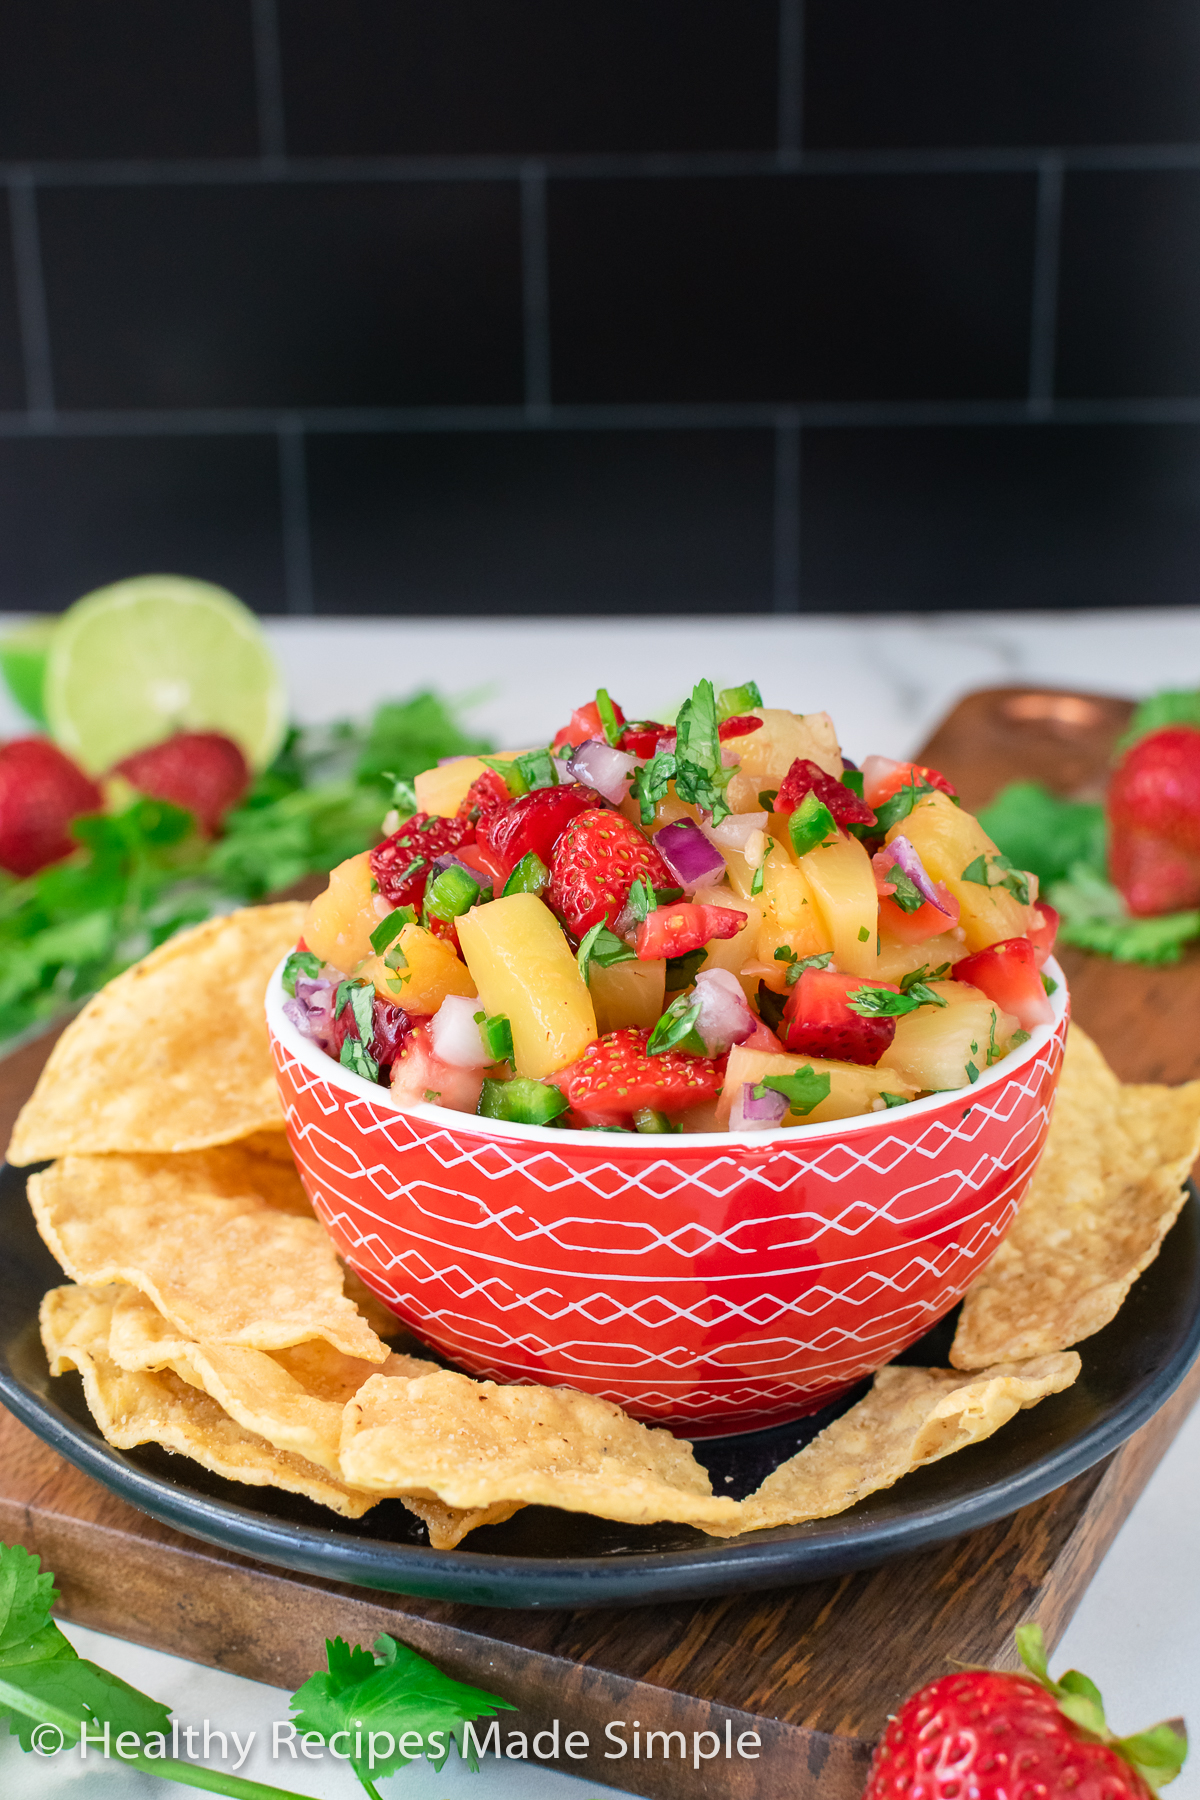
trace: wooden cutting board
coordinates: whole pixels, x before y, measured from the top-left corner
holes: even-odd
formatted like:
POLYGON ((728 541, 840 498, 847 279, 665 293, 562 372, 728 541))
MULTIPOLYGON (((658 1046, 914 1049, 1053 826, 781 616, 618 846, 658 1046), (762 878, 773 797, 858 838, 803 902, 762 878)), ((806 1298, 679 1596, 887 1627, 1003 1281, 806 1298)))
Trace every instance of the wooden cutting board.
MULTIPOLYGON (((954 1543, 857 1574, 773 1592, 606 1612, 508 1612, 376 1593, 295 1575, 202 1545, 148 1519, 58 1458, 6 1413, 0 1412, 0 1536, 39 1552, 59 1578, 63 1617, 290 1689, 321 1663, 326 1635, 368 1643, 385 1629, 462 1678, 499 1689, 520 1707, 520 1729, 587 1732, 591 1758, 557 1766, 652 1800, 719 1794, 736 1800, 855 1800, 884 1719, 909 1690, 958 1662, 1011 1664, 1013 1627, 1035 1617, 1055 1642, 1122 1522, 1200 1393, 1200 1363, 1170 1403, 1114 1456, 1031 1507, 954 1543), (688 1760, 604 1760, 605 1725, 617 1719, 655 1731, 732 1733, 757 1732, 763 1743, 758 1761, 718 1758, 696 1772, 688 1760)), ((969 807, 981 806, 1008 778, 1035 777, 1067 793, 1099 792, 1112 741, 1126 722, 1130 706, 1110 698, 1012 687, 971 695, 956 708, 920 755, 952 778, 969 807)), ((1195 1023, 1200 998, 1200 956, 1163 972, 1125 968, 1067 951, 1075 1013, 1125 1079, 1181 1081, 1200 1073, 1195 1023)), ((50 1046, 45 1039, 0 1064, 0 1129, 5 1135, 50 1046)))

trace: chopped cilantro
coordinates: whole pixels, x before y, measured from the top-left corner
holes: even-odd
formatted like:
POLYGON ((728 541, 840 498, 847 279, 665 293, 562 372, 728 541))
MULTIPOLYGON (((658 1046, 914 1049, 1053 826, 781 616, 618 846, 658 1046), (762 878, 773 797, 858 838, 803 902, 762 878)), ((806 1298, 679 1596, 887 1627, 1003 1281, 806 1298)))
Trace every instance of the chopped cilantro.
POLYGON ((416 923, 416 910, 410 905, 405 905, 394 910, 376 926, 370 935, 370 942, 375 952, 381 955, 399 934, 405 926, 416 923))
POLYGON ((1041 979, 1044 991, 1048 997, 1052 996, 1058 989, 1058 983, 1051 977, 1043 973, 1041 979))
POLYGON ((997 1042, 996 1034, 998 1018, 996 1008, 991 1009, 989 1025, 989 1040, 985 1066, 991 1067, 1003 1054, 997 1042))
POLYGON ((639 805, 642 825, 650 825, 654 819, 656 803, 666 797, 671 781, 676 777, 676 757, 672 752, 658 751, 647 762, 636 766, 631 777, 631 793, 639 805))
POLYGON ((902 992, 907 993, 914 985, 945 978, 951 967, 947 961, 931 971, 927 964, 902 976, 899 985, 902 992))
POLYGON ((374 1035, 374 989, 371 983, 349 977, 339 984, 335 993, 334 1010, 335 1017, 340 1015, 344 1007, 349 1003, 359 1039, 363 1045, 369 1045, 374 1035))
POLYGON ((715 824, 731 812, 724 793, 733 771, 722 766, 715 693, 709 680, 701 680, 680 709, 676 722, 675 785, 678 796, 708 812, 715 824))
POLYGON ((716 699, 718 721, 722 722, 727 719, 750 713, 753 709, 762 707, 763 702, 757 683, 749 681, 742 685, 721 690, 716 699))
POLYGON ((845 768, 841 776, 841 783, 860 800, 864 800, 864 777, 861 770, 845 768))
POLYGON ((590 964, 595 961, 603 969, 636 959, 636 952, 600 921, 589 929, 580 943, 576 958, 581 977, 586 984, 589 979, 590 964))
POLYGON ((707 1056, 707 1050, 696 1028, 701 1010, 700 1002, 685 993, 678 996, 660 1017, 649 1037, 647 1051, 651 1056, 674 1050, 701 1056, 707 1056))
POLYGON ((428 858, 418 856, 411 860, 397 880, 397 885, 402 886, 428 866, 428 858))
POLYGON ((858 935, 858 942, 869 942, 870 934, 869 929, 865 926, 859 928, 858 935))
POLYGON ((373 1082, 377 1080, 380 1067, 360 1040, 347 1035, 342 1042, 339 1058, 340 1064, 365 1080, 373 1082))
POLYGON ((426 1103, 436 1103, 440 1101, 441 1097, 441 1091, 426 1088, 423 1094, 423 1098, 426 1103))
POLYGON ((912 775, 909 780, 879 806, 875 808, 876 816, 875 832, 884 834, 902 819, 908 817, 919 798, 934 791, 933 786, 922 778, 912 775))
POLYGON ((606 741, 609 746, 615 747, 619 744, 622 728, 617 721, 614 706, 606 689, 601 688, 596 691, 595 701, 606 741))
POLYGON ((845 1003, 855 1012, 864 1017, 900 1017, 918 1010, 922 1005, 934 1004, 944 1008, 947 1004, 945 999, 918 982, 908 992, 896 993, 885 987, 863 986, 848 992, 845 1003))
POLYGON ((886 1108, 890 1109, 899 1106, 907 1104, 907 1098, 887 1091, 882 1091, 879 1097, 884 1100, 886 1108))
POLYGON ((1010 1051, 1019 1047, 1030 1040, 1031 1034, 1028 1030, 1018 1029, 1010 1039, 1008 1047, 1010 1051))
POLYGON ((752 898, 757 897, 762 891, 764 883, 766 858, 774 847, 774 840, 768 836, 762 860, 756 867, 752 877, 750 894, 752 898))
POLYGON ((295 996, 297 978, 315 979, 319 975, 322 964, 320 958, 310 951, 297 951, 290 954, 285 963, 281 978, 284 989, 291 996, 295 996))
POLYGON ((513 1058, 514 1051, 511 1024, 506 1014, 488 1015, 482 1010, 472 1016, 480 1029, 480 1036, 493 1063, 509 1061, 513 1058))
POLYGON ((508 790, 510 798, 518 798, 529 790, 523 774, 517 764, 517 759, 492 755, 481 755, 480 760, 489 768, 499 775, 508 790))
POLYGON ((757 991, 758 1011, 764 1023, 773 1031, 778 1032, 783 1020, 783 1015, 786 1002, 785 997, 767 986, 766 982, 760 980, 757 991))
POLYGON ((651 911, 657 909, 657 900, 650 882, 637 878, 632 882, 626 901, 626 908, 631 918, 638 923, 643 922, 651 911))
POLYGON ((782 946, 774 951, 774 960, 784 961, 789 964, 786 978, 788 987, 794 986, 806 969, 823 970, 829 968, 833 961, 833 953, 829 952, 814 954, 801 959, 788 946, 782 946))
POLYGON ((706 948, 702 947, 677 957, 667 959, 666 970, 666 988, 671 991, 690 985, 704 962, 706 955, 706 948))
POLYGON ((751 1089, 753 1099, 762 1100, 768 1090, 783 1094, 788 1101, 790 1111, 801 1116, 807 1115, 830 1094, 831 1078, 827 1071, 819 1075, 811 1066, 804 1066, 791 1075, 767 1075, 751 1089))
POLYGON ((810 791, 788 818, 788 829, 795 855, 799 858, 838 834, 836 824, 828 807, 818 799, 815 791, 810 791))
POLYGON ((502 889, 502 898, 518 893, 531 893, 540 896, 549 880, 549 869, 535 852, 527 852, 513 868, 502 889))
POLYGON ((914 914, 925 902, 925 898, 911 877, 896 862, 887 871, 886 880, 894 885, 895 891, 891 897, 897 906, 906 914, 914 914))
POLYGON ((774 803, 778 796, 778 790, 762 790, 757 795, 759 807, 768 812, 774 810, 774 803))
POLYGON ((966 1071, 969 1083, 974 1084, 979 1078, 980 1071, 974 1063, 969 1061, 966 1065, 966 1071))

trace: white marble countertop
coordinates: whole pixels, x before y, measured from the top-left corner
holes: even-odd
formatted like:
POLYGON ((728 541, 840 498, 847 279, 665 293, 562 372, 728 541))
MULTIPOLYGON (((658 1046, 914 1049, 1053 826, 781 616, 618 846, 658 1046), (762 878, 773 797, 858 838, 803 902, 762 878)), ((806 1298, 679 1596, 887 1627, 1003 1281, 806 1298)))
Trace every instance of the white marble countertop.
MULTIPOLYGON (((1200 684, 1200 609, 1082 614, 990 614, 905 618, 752 618, 744 621, 586 620, 440 622, 417 626, 392 621, 270 620, 267 627, 287 672, 297 718, 313 722, 365 711, 378 700, 430 685, 447 694, 483 693, 470 717, 500 743, 535 742, 562 723, 571 705, 605 682, 632 718, 675 703, 703 673, 724 685, 755 677, 768 703, 831 711, 848 755, 911 753, 955 700, 975 687, 1030 680, 1122 695, 1200 684)), ((1185 1426, 1110 1550, 1054 1658, 1054 1667, 1081 1666, 1101 1685, 1114 1724, 1124 1732, 1190 1709, 1200 1734, 1200 1556, 1200 1409, 1185 1426)), ((328 1800, 349 1800, 363 1793, 352 1775, 328 1763, 272 1762, 268 1749, 272 1721, 287 1717, 284 1696, 276 1690, 79 1628, 67 1627, 80 1651, 177 1709, 181 1719, 258 1737, 239 1774, 328 1800)), ((63 1754, 52 1761, 23 1755, 9 1738, 0 1741, 0 1793, 13 1800, 154 1800, 196 1791, 63 1754)), ((614 1790, 521 1763, 489 1761, 477 1778, 451 1759, 440 1773, 414 1762, 383 1792, 418 1799, 581 1800, 614 1790)), ((1200 1752, 1170 1792, 1179 1800, 1200 1800, 1200 1752)), ((0 700, 0 736, 23 729, 17 715, 0 700)), ((863 1651, 886 1656, 886 1644, 863 1651)))

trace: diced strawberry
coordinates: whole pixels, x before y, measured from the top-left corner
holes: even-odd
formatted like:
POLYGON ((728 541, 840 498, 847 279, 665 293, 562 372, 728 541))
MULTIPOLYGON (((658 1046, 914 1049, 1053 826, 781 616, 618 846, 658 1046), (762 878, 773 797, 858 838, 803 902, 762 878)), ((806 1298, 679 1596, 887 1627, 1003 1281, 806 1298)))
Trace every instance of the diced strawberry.
POLYGON ((1061 918, 1057 911, 1045 901, 1038 900, 1031 909, 1038 922, 1029 926, 1026 934, 1033 946, 1036 965, 1039 971, 1053 951, 1061 918))
POLYGON ((497 882, 497 870, 492 859, 482 845, 477 843, 461 845, 454 852, 456 859, 475 872, 484 884, 495 887, 497 882))
MULTIPOLYGON (((376 995, 373 1002, 373 1031, 369 1052, 383 1072, 394 1062, 412 1028, 407 1013, 397 1005, 376 995)), ((335 1058, 339 1057, 342 1044, 347 1036, 358 1038, 359 1034, 351 1005, 348 1000, 332 1023, 329 1053, 335 1058)))
POLYGON ((250 784, 251 774, 240 747, 228 737, 218 732, 182 732, 125 758, 111 773, 121 775, 140 791, 193 812, 203 833, 215 835, 225 814, 236 804, 250 784))
POLYGON ((1053 1020, 1053 1009, 1039 973, 1033 944, 1024 936, 998 942, 957 962, 952 971, 953 978, 974 986, 1008 1013, 1015 1015, 1023 1029, 1028 1031, 1053 1020))
POLYGON ((869 826, 875 824, 875 814, 856 794, 809 759, 796 758, 783 779, 774 804, 774 811, 790 816, 811 791, 827 806, 835 821, 842 826, 857 824, 869 826))
POLYGON ((623 751, 647 760, 654 755, 660 738, 669 731, 668 727, 656 721, 650 720, 637 722, 626 725, 621 734, 618 747, 623 751))
POLYGON ((479 843, 505 879, 526 854, 534 853, 549 868, 557 844, 571 821, 587 810, 604 806, 602 795, 584 784, 536 789, 511 801, 480 829, 479 843))
POLYGON ((849 995, 861 988, 883 988, 898 994, 901 990, 889 983, 867 980, 830 970, 805 969, 784 1006, 782 1033, 787 1049, 794 1053, 874 1067, 890 1046, 896 1031, 895 1017, 861 1016, 848 1003, 849 995))
POLYGON ((573 1125, 601 1124, 619 1121, 646 1107, 672 1115, 717 1098, 723 1082, 725 1059, 699 1058, 671 1051, 654 1056, 647 1054, 648 1032, 630 1028, 610 1033, 589 1046, 576 1062, 546 1079, 570 1101, 573 1125))
POLYGON ((477 832, 510 803, 511 795, 503 778, 497 771, 486 767, 484 771, 472 784, 458 810, 457 818, 466 822, 475 824, 477 832))
POLYGON ((406 1109, 426 1102, 473 1114, 476 1110, 486 1070, 455 1067, 440 1060, 433 1052, 428 1028, 422 1024, 408 1035, 391 1069, 391 1096, 398 1106, 406 1109))
MULTIPOLYGON (((594 805, 573 819, 561 836, 550 861, 550 879, 545 892, 546 901, 571 933, 580 938, 599 921, 612 928, 626 903, 632 883, 637 879, 659 888, 673 885, 673 880, 661 856, 638 827, 619 814, 594 805)), ((566 792, 591 792, 570 788, 566 792)))
POLYGON ((370 852, 370 868, 381 896, 393 906, 412 905, 419 908, 423 900, 433 861, 437 856, 456 851, 463 845, 474 841, 476 827, 465 819, 444 817, 418 812, 370 852))
POLYGON ((683 902, 670 904, 650 912, 638 926, 635 935, 637 958, 650 961, 687 955, 713 940, 734 938, 747 922, 747 914, 738 910, 715 905, 683 902))
POLYGON ((737 715, 722 721, 718 727, 718 738, 722 742, 747 735, 762 728, 764 721, 754 715, 737 715))
POLYGON ((23 878, 68 855, 79 846, 67 834, 71 821, 82 814, 99 810, 103 803, 99 788, 60 750, 45 738, 14 739, 0 749, 0 867, 23 878))
POLYGON ((774 1054, 783 1052, 785 1046, 776 1035, 760 1018, 756 1018, 754 1029, 750 1036, 742 1040, 738 1047, 742 1049, 758 1050, 774 1054))
MULTIPOLYGON (((558 732, 553 741, 553 748, 557 749, 568 743, 576 748, 582 743, 591 739, 605 739, 604 726, 594 699, 576 709, 569 724, 558 732)), ((625 725, 625 716, 620 706, 613 702, 613 712, 617 725, 625 725)))
POLYGON ((926 766, 908 762, 899 762, 876 755, 865 758, 863 765, 865 803, 877 810, 902 787, 907 785, 914 779, 953 798, 957 797, 956 791, 940 772, 926 766))
POLYGON ((1134 916, 1150 916, 1200 905, 1200 730, 1175 725, 1150 734, 1132 746, 1119 763, 1110 784, 1107 801, 1110 874, 1134 916))

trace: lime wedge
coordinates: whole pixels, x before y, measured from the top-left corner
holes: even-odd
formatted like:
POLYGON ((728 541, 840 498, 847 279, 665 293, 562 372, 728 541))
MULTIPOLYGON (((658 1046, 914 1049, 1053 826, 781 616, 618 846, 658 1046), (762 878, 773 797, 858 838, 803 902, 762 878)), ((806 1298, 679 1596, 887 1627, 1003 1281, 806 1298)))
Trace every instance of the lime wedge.
POLYGON ((278 750, 286 725, 286 698, 282 678, 256 618, 239 600, 218 586, 178 576, 154 575, 124 580, 82 598, 61 615, 50 646, 44 690, 47 719, 54 739, 92 775, 101 774, 125 757, 180 730, 216 730, 237 741, 253 768, 264 768, 278 750))
POLYGON ((55 615, 33 621, 0 639, 0 671, 14 701, 33 721, 44 727, 47 723, 44 705, 44 678, 50 643, 59 621, 55 615))

